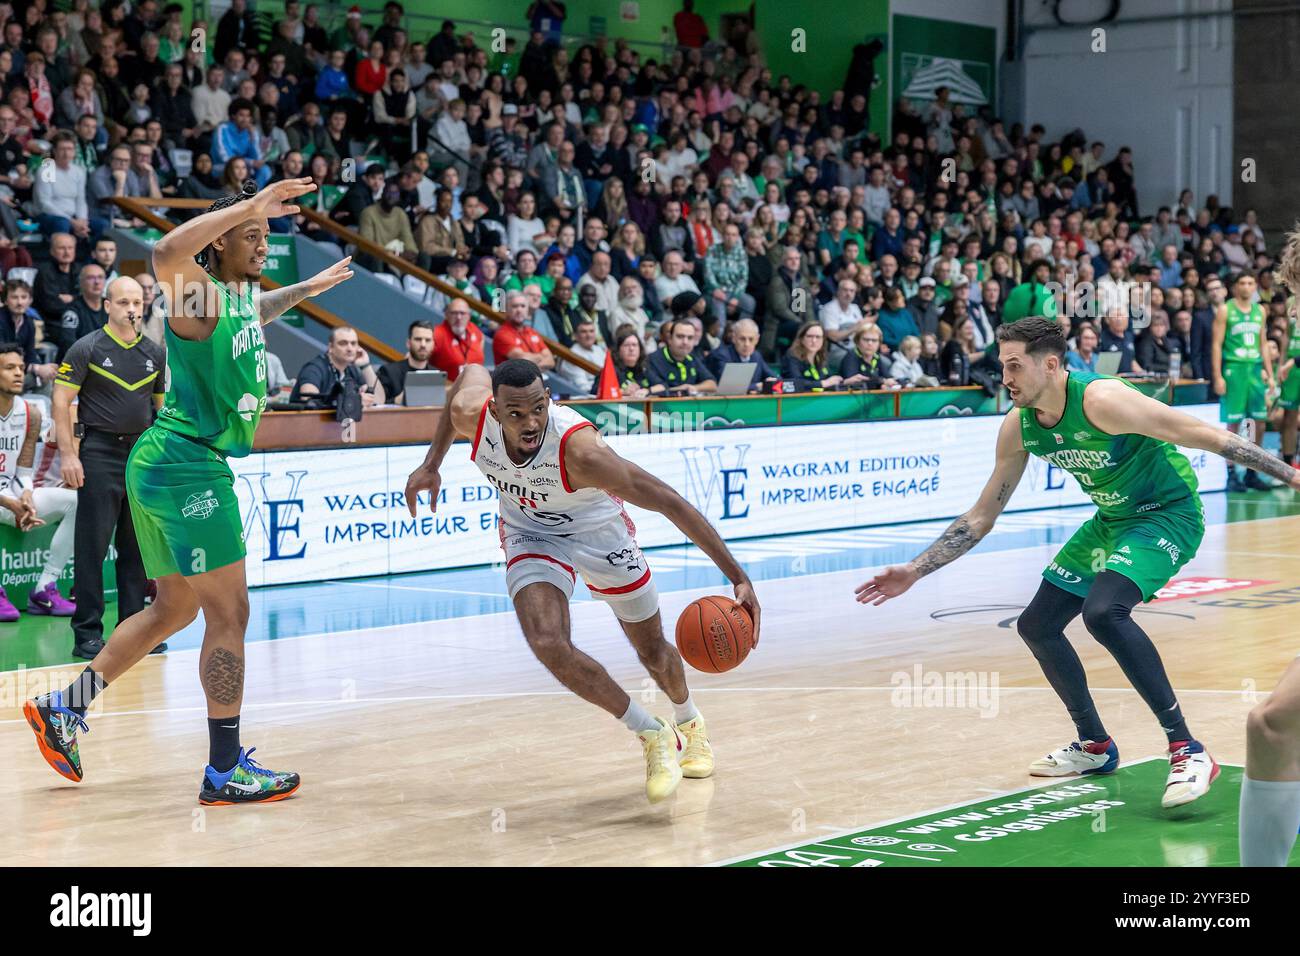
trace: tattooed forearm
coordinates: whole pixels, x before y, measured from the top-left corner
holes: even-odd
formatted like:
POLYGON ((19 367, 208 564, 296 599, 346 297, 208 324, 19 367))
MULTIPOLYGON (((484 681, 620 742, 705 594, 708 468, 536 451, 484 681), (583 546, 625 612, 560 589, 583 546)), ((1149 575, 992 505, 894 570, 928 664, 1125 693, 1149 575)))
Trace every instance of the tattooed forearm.
POLYGON ((970 550, 977 544, 981 537, 971 525, 967 517, 963 515, 954 521, 936 541, 911 563, 920 577, 925 576, 955 560, 970 550))
POLYGON ((270 322, 290 309, 309 296, 309 292, 305 281, 273 290, 264 290, 259 293, 257 301, 260 319, 263 324, 270 322))
POLYGON ((208 655, 202 666, 201 681, 206 694, 214 703, 227 706, 237 703, 242 695, 244 676, 244 660, 227 649, 218 647, 208 655))
POLYGON ((1261 472, 1288 484, 1294 481, 1296 470, 1252 442, 1246 440, 1235 434, 1229 433, 1224 447, 1220 453, 1227 460, 1261 472))

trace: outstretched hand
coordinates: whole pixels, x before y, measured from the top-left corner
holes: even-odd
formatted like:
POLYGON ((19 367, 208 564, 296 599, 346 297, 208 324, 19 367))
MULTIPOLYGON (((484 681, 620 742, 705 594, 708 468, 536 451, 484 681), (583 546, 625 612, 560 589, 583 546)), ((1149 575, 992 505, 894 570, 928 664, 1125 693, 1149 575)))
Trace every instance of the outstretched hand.
POLYGON ((353 257, 349 256, 333 264, 307 281, 308 295, 314 297, 352 277, 353 273, 349 268, 353 257))
POLYGON ((895 565, 886 568, 870 580, 859 586, 855 590, 856 600, 860 603, 878 606, 908 590, 920 577, 910 565, 895 565))
POLYGON ((297 214, 301 209, 291 201, 317 188, 314 180, 309 177, 287 179, 270 184, 258 192, 251 201, 258 217, 277 218, 297 214))

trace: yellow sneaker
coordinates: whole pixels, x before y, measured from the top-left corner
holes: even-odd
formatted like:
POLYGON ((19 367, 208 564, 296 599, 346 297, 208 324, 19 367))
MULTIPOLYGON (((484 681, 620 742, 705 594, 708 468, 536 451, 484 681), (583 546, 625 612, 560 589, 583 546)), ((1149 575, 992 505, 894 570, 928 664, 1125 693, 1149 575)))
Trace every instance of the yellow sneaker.
POLYGON ((646 796, 652 804, 664 800, 675 791, 683 776, 679 760, 684 749, 684 743, 681 735, 661 718, 655 717, 660 729, 641 731, 637 736, 642 744, 646 762, 646 796))
POLYGON ((706 727, 701 715, 697 715, 689 721, 677 724, 677 730, 686 740, 686 747, 680 763, 684 777, 691 778, 707 778, 714 773, 714 757, 708 737, 706 727))

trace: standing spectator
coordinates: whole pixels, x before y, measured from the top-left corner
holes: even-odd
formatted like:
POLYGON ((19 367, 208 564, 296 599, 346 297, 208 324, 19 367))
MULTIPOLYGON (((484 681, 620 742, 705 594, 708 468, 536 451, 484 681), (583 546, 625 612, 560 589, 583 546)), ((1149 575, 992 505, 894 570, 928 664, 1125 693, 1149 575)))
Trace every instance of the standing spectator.
POLYGON ((749 258, 741 242, 740 225, 730 221, 724 228, 723 242, 712 245, 706 254, 704 284, 713 311, 719 323, 724 323, 730 318, 752 318, 755 312, 755 299, 746 291, 748 284, 749 258))
POLYGON ((115 281, 108 296, 108 325, 76 341, 61 364, 54 395, 54 412, 63 481, 67 487, 77 489, 78 517, 76 526, 73 631, 75 656, 92 660, 103 648, 103 591, 102 568, 110 540, 115 543, 119 621, 142 610, 144 602, 146 579, 125 490, 126 461, 140 434, 149 427, 163 401, 165 357, 162 349, 141 335, 138 325, 143 314, 143 292, 135 280, 125 276, 115 281), (76 445, 70 409, 74 396, 77 400, 77 433, 81 438, 80 447, 76 445), (89 374, 93 370, 112 369, 112 375, 89 374))
POLYGON ((484 336, 480 329, 470 321, 471 310, 467 301, 459 296, 449 300, 444 310, 444 321, 433 330, 433 343, 430 363, 447 374, 448 382, 454 382, 466 365, 485 363, 484 336))
POLYGON ((694 0, 683 0, 682 10, 674 15, 673 24, 678 46, 690 49, 697 49, 703 46, 709 39, 708 28, 703 18, 694 11, 694 0))
MULTIPOLYGON (((425 320, 416 320, 409 325, 408 330, 406 355, 402 358, 382 366, 376 374, 378 385, 376 392, 383 402, 399 405, 406 405, 404 391, 406 375, 410 371, 427 369, 434 346, 435 332, 433 324, 425 320)), ((449 379, 454 380, 455 375, 449 375, 449 379)), ((466 320, 469 311, 466 307, 466 320)))

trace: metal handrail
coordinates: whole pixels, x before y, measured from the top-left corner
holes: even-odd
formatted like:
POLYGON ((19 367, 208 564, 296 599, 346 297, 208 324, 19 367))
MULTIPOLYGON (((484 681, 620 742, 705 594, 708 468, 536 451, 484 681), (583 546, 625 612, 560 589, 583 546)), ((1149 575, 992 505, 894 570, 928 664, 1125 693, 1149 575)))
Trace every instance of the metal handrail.
MULTIPOLYGON (((205 209, 211 204, 203 200, 164 197, 158 199, 150 198, 146 204, 144 200, 133 197, 109 197, 112 202, 132 216, 165 233, 176 228, 176 224, 153 211, 152 207, 205 209)), ((327 328, 353 327, 341 318, 310 300, 304 300, 293 307, 327 328)), ((358 341, 371 354, 389 362, 401 359, 402 354, 379 339, 357 328, 358 341)), ((260 282, 263 287, 274 290, 283 286, 268 277, 261 277, 260 282)))

